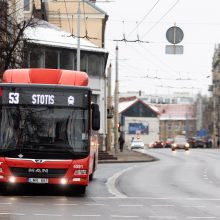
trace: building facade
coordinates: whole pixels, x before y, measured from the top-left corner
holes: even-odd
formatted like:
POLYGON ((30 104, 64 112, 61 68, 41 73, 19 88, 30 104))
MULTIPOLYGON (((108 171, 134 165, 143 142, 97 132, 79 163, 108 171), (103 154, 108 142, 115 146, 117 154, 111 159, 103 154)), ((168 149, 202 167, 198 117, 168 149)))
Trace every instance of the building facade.
POLYGON ((140 99, 133 99, 135 100, 120 102, 119 104, 119 108, 120 120, 121 126, 120 131, 123 132, 125 138, 125 142, 128 146, 130 144, 132 139, 135 138, 140 138, 145 144, 146 145, 157 140, 159 140, 159 121, 158 112, 156 111, 140 99))
POLYGON ((212 117, 213 125, 213 133, 212 138, 215 146, 216 146, 220 147, 218 143, 220 139, 220 44, 218 44, 215 49, 213 57, 212 66, 212 88, 209 90, 212 91, 212 99, 213 113, 212 117))
POLYGON ((23 0, 24 4, 24 12, 25 18, 30 18, 32 15, 37 18, 48 21, 48 22, 57 26, 68 32, 72 35, 77 36, 77 32, 80 31, 80 37, 88 40, 100 47, 103 48, 105 44, 104 39, 105 29, 108 16, 103 10, 96 6, 94 0, 70 0, 66 1, 56 0, 57 1, 51 0, 44 1, 42 0, 23 0))
POLYGON ((172 104, 174 105, 167 104, 169 105, 162 104, 164 105, 156 105, 160 113, 160 139, 161 141, 165 141, 169 138, 173 138, 178 135, 184 135, 188 138, 195 136, 196 132, 196 105, 172 104))

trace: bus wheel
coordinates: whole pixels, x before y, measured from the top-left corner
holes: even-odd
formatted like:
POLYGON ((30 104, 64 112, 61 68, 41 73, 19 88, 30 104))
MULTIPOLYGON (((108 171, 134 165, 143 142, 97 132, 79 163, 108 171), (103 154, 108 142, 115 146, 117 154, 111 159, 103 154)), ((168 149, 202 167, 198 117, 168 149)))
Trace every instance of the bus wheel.
POLYGON ((0 194, 5 195, 7 194, 7 188, 5 183, 0 183, 0 194))
POLYGON ((77 190, 76 188, 77 191, 77 194, 84 195, 86 191, 86 186, 82 185, 83 186, 77 186, 77 190))
POLYGON ((96 164, 94 159, 92 172, 89 176, 89 181, 92 181, 94 177, 95 168, 95 164, 96 164))

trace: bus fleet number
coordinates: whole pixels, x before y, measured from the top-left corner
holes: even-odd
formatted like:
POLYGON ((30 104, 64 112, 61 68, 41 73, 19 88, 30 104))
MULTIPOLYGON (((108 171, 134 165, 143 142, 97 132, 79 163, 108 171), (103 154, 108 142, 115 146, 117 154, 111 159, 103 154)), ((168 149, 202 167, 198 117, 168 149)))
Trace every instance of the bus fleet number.
POLYGON ((14 93, 10 92, 9 95, 9 103, 12 104, 18 104, 19 102, 19 93, 14 93))

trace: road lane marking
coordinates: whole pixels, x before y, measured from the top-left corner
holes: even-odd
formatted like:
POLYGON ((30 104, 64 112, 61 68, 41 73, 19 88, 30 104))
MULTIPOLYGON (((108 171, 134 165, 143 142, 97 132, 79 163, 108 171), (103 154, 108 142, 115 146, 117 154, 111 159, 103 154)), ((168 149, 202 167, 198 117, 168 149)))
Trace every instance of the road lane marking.
POLYGON ((183 206, 181 207, 190 208, 205 208, 207 206, 197 205, 189 205, 187 206, 183 206))
POLYGON ((133 216, 119 215, 110 215, 110 217, 117 218, 139 218, 139 216, 133 216))
POLYGON ((72 217, 101 217, 101 215, 72 215, 72 217))
POLYGON ((127 171, 137 167, 136 165, 131 167, 130 167, 123 170, 114 174, 113 176, 109 177, 106 184, 109 192, 115 196, 115 197, 122 198, 127 198, 127 196, 118 191, 115 185, 117 178, 119 178, 124 172, 128 172, 127 171))
POLYGON ((0 213, 0 215, 17 215, 21 216, 22 214, 22 216, 26 214, 22 213, 0 213))
POLYGON ((203 201, 220 201, 220 198, 186 198, 186 200, 190 200, 203 201))
POLYGON ((103 204, 95 203, 87 203, 89 204, 85 204, 83 205, 90 206, 107 206, 107 204, 103 204))
POLYGON ((64 203, 62 204, 52 204, 55 206, 77 206, 79 204, 71 203, 65 203, 67 204, 64 203))
POLYGON ((38 216, 47 216, 56 217, 60 217, 63 215, 59 214, 47 214, 41 213, 37 213, 33 215, 38 216))
POLYGON ((178 217, 176 216, 149 216, 149 218, 163 219, 175 219, 178 217))
POLYGON ((130 204, 126 205, 128 204, 124 205, 123 204, 121 205, 117 205, 120 207, 144 207, 144 205, 142 205, 140 204, 141 205, 136 204, 132 204, 128 205, 130 204))
POLYGON ((12 205, 12 203, 0 203, 0 205, 12 205))
POLYGON ((211 216, 205 217, 193 216, 189 216, 186 218, 191 219, 216 219, 216 217, 211 216))
POLYGON ((176 205, 169 205, 163 204, 165 205, 161 204, 156 205, 158 204, 154 205, 150 205, 153 207, 174 207, 176 205))

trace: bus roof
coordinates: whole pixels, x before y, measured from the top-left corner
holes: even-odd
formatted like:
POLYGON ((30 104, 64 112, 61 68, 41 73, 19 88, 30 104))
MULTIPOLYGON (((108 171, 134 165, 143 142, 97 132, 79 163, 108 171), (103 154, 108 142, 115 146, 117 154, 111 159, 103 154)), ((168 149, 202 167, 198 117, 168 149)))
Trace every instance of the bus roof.
POLYGON ((88 75, 84 72, 70 70, 54 69, 33 68, 31 69, 11 69, 7 70, 4 72, 2 82, 5 83, 14 83, 33 84, 56 84, 65 85, 84 86, 88 86, 88 75))

